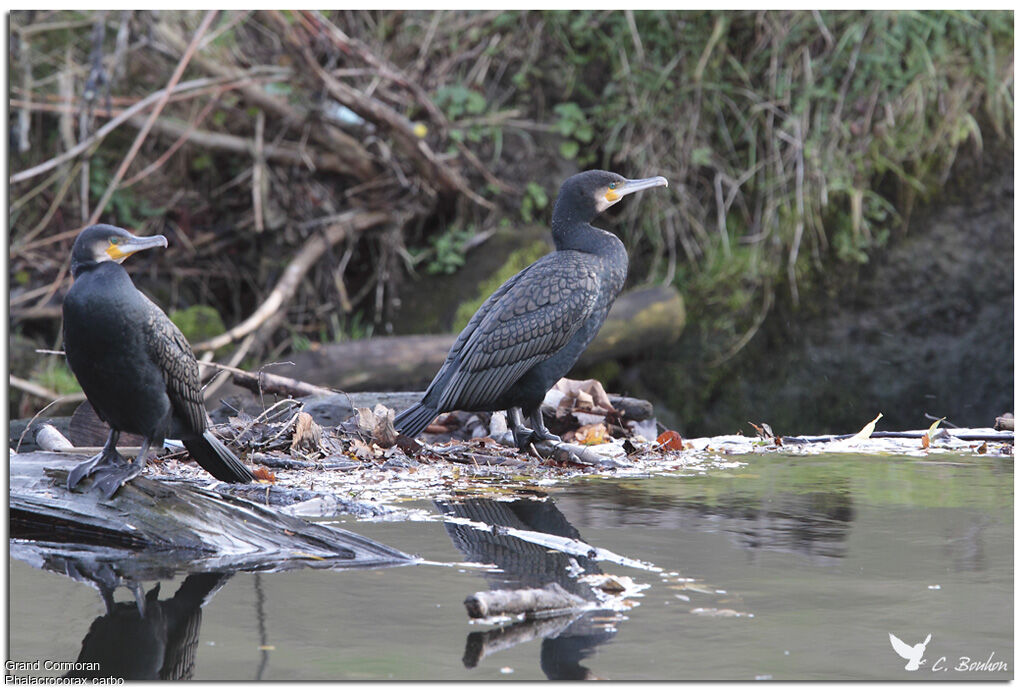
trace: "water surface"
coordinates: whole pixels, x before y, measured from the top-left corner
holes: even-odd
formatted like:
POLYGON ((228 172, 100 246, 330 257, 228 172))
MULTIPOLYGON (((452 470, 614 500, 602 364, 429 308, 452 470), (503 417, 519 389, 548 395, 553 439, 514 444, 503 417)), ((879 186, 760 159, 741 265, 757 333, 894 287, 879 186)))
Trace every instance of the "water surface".
MULTIPOLYGON (((740 458, 745 464, 729 469, 637 479, 594 479, 545 488, 546 501, 402 504, 435 517, 420 521, 369 522, 342 518, 330 522, 437 563, 366 571, 309 570, 186 577, 144 583, 152 601, 162 601, 164 620, 179 614, 194 638, 189 674, 196 680, 398 679, 475 680, 597 677, 616 680, 691 679, 1005 679, 1013 676, 1012 457, 935 455, 924 459, 854 455, 805 457, 761 455, 740 458), (581 617, 543 624, 471 625, 462 602, 468 594, 502 586, 525 587, 556 581, 571 589, 577 572, 621 574, 646 587, 625 613, 598 608, 581 617), (509 536, 441 522, 441 513, 571 538, 658 567, 660 571, 555 551, 509 536), (889 632, 912 646, 930 637, 919 670, 910 672, 891 646, 889 632), (205 603, 200 616, 182 613, 191 594, 205 603), (496 572, 461 564, 484 559, 501 567, 496 572), (956 671, 978 661, 995 670, 956 671)), ((95 588, 10 559, 10 659, 72 661, 101 638, 118 651, 143 643, 146 633, 120 626, 118 634, 102 628, 106 608, 95 588)), ((115 595, 121 615, 139 617, 131 592, 121 587, 115 595)))

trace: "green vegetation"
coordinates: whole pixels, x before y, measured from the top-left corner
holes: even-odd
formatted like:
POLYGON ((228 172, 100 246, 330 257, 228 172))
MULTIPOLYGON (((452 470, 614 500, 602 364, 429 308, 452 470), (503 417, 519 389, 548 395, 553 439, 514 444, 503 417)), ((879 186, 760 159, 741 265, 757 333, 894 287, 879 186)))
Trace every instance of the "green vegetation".
POLYGON ((64 395, 72 393, 80 393, 82 389, 77 380, 62 358, 47 357, 41 366, 34 371, 32 378, 40 385, 60 395, 64 395))
MULTIPOLYGON (((167 102, 106 208, 102 220, 175 236, 161 263, 136 279, 152 295, 172 284, 176 303, 207 303, 230 324, 240 323, 267 296, 288 260, 334 215, 384 210, 392 221, 330 247, 304 277, 289 306, 289 319, 306 338, 360 336, 392 327, 403 315, 394 308, 403 280, 424 260, 423 273, 444 276, 460 272, 466 238, 506 221, 545 222, 557 187, 569 171, 602 166, 629 176, 664 174, 671 189, 611 211, 630 251, 632 283, 674 282, 687 300, 686 361, 711 378, 746 344, 778 303, 803 309, 835 290, 833 277, 860 265, 902 230, 913 207, 936 194, 960 151, 1003 145, 1013 133, 1013 13, 1009 11, 584 11, 529 12, 414 11, 220 12, 182 80, 220 79, 224 70, 245 78, 180 92, 167 102), (350 123, 324 117, 335 102, 357 115, 350 123), (253 165, 258 133, 264 150, 261 165, 253 165), (349 90, 332 90, 326 74, 349 90)), ((12 329, 41 344, 55 342, 60 318, 33 313, 61 273, 75 223, 88 216, 131 150, 138 128, 125 122, 79 155, 37 174, 27 175, 110 122, 103 83, 84 86, 96 58, 102 60, 115 112, 167 85, 205 13, 123 13, 38 11, 11 13, 11 136, 27 136, 26 147, 12 146, 11 186, 9 283, 28 297, 11 294, 12 329), (80 133, 78 112, 92 113, 80 133)), ((249 350, 254 358, 286 351, 293 337, 284 323, 249 350)))
POLYGON ((528 222, 535 220, 548 205, 549 199, 547 194, 542 186, 533 181, 528 181, 525 186, 525 192, 523 196, 520 208, 521 217, 523 221, 528 222))
POLYGON ((190 343, 195 343, 215 337, 224 333, 226 328, 218 312, 211 307, 204 305, 195 305, 182 310, 171 310, 168 315, 172 322, 179 328, 190 343))
POLYGON ((915 202, 938 189, 963 143, 979 148, 986 128, 998 137, 1009 135, 1012 121, 1013 16, 1005 12, 630 12, 545 12, 541 17, 549 49, 526 72, 563 101, 553 108, 555 128, 564 138, 562 154, 575 153, 580 167, 594 164, 628 173, 666 175, 677 197, 666 203, 652 197, 635 212, 634 252, 653 264, 653 274, 667 269, 663 235, 680 244, 688 261, 676 268, 676 282, 695 309, 691 313, 716 356, 734 345, 761 316, 762 292, 787 284, 794 300, 834 262, 862 262, 900 226, 915 202))
POLYGON ((452 274, 465 264, 465 243, 474 236, 475 232, 472 227, 462 227, 457 224, 451 226, 442 233, 431 238, 431 243, 433 250, 433 257, 427 265, 427 272, 431 274, 452 274))

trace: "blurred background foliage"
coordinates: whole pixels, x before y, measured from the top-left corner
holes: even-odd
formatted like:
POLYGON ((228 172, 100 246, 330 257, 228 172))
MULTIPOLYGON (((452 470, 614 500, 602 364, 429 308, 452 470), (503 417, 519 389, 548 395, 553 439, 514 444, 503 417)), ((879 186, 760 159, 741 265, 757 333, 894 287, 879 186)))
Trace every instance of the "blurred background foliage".
MULTIPOLYGON (((460 274, 470 250, 484 247, 493 231, 546 223, 559 183, 580 169, 600 166, 630 177, 660 174, 670 179, 670 189, 615 208, 604 226, 615 228, 631 251, 630 285, 672 284, 685 295, 689 340, 700 342, 698 365, 712 372, 744 348, 781 298, 795 308, 827 298, 845 267, 861 265, 905 227, 913 209, 939 192, 957 156, 1013 140, 1013 13, 978 11, 897 12, 657 11, 442 12, 370 11, 297 12, 227 11, 217 14, 191 56, 187 48, 206 14, 198 11, 17 11, 10 21, 11 186, 9 215, 12 342, 59 348, 59 302, 66 287, 69 244, 111 187, 100 218, 143 234, 164 233, 172 242, 167 254, 133 260, 135 281, 169 311, 208 304, 229 328, 247 318, 266 297, 299 247, 344 214, 386 210, 390 220, 331 245, 302 280, 282 319, 259 331, 242 363, 254 365, 312 343, 403 332, 402 289, 415 274, 418 291, 429 291, 430 276, 460 274), (145 109, 105 132, 111 120, 166 86, 184 61, 180 87, 165 106, 122 177, 117 174, 147 117, 145 109)), ((41 369, 14 356, 11 373, 29 377, 41 369)))

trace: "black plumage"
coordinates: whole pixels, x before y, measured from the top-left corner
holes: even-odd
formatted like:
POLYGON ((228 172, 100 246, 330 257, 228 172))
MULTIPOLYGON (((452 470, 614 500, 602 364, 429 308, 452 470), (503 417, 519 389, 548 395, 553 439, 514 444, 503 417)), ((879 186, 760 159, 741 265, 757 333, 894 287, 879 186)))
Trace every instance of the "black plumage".
POLYGON ((72 469, 67 480, 71 489, 85 477, 96 473, 95 485, 109 498, 119 487, 142 472, 150 446, 160 447, 166 437, 181 439, 191 456, 218 480, 233 482, 250 482, 254 475, 208 428, 208 420, 202 398, 197 361, 184 335, 154 303, 136 289, 120 262, 136 251, 168 245, 164 236, 135 237, 123 229, 108 225, 93 225, 81 232, 72 248, 71 267, 74 282, 63 303, 64 343, 67 360, 91 405, 111 429, 103 451, 72 469), (137 433, 144 438, 141 451, 133 463, 127 464, 115 448, 120 432, 137 433))
POLYGON ((664 177, 629 180, 607 171, 587 171, 570 177, 562 185, 553 210, 552 231, 556 250, 516 274, 487 299, 462 331, 421 401, 396 416, 395 429, 411 437, 420 433, 439 413, 452 410, 481 411, 507 410, 509 424, 518 446, 524 447, 533 440, 559 440, 545 429, 539 406, 550 387, 566 374, 597 333, 625 280, 628 264, 626 249, 616 236, 589 224, 600 213, 627 195, 651 187, 668 185, 664 177), (523 413, 531 420, 532 430, 523 425, 523 413))

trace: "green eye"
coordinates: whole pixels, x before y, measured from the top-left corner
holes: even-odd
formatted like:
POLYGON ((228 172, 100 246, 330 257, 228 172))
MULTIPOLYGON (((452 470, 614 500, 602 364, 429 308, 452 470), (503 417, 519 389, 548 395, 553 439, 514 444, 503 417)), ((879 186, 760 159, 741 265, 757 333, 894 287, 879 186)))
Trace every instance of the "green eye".
POLYGON ((109 239, 109 243, 112 245, 116 245, 119 244, 120 238, 115 236, 109 239))
POLYGON ((613 190, 616 188, 617 184, 617 183, 614 182, 609 184, 609 189, 613 190))

